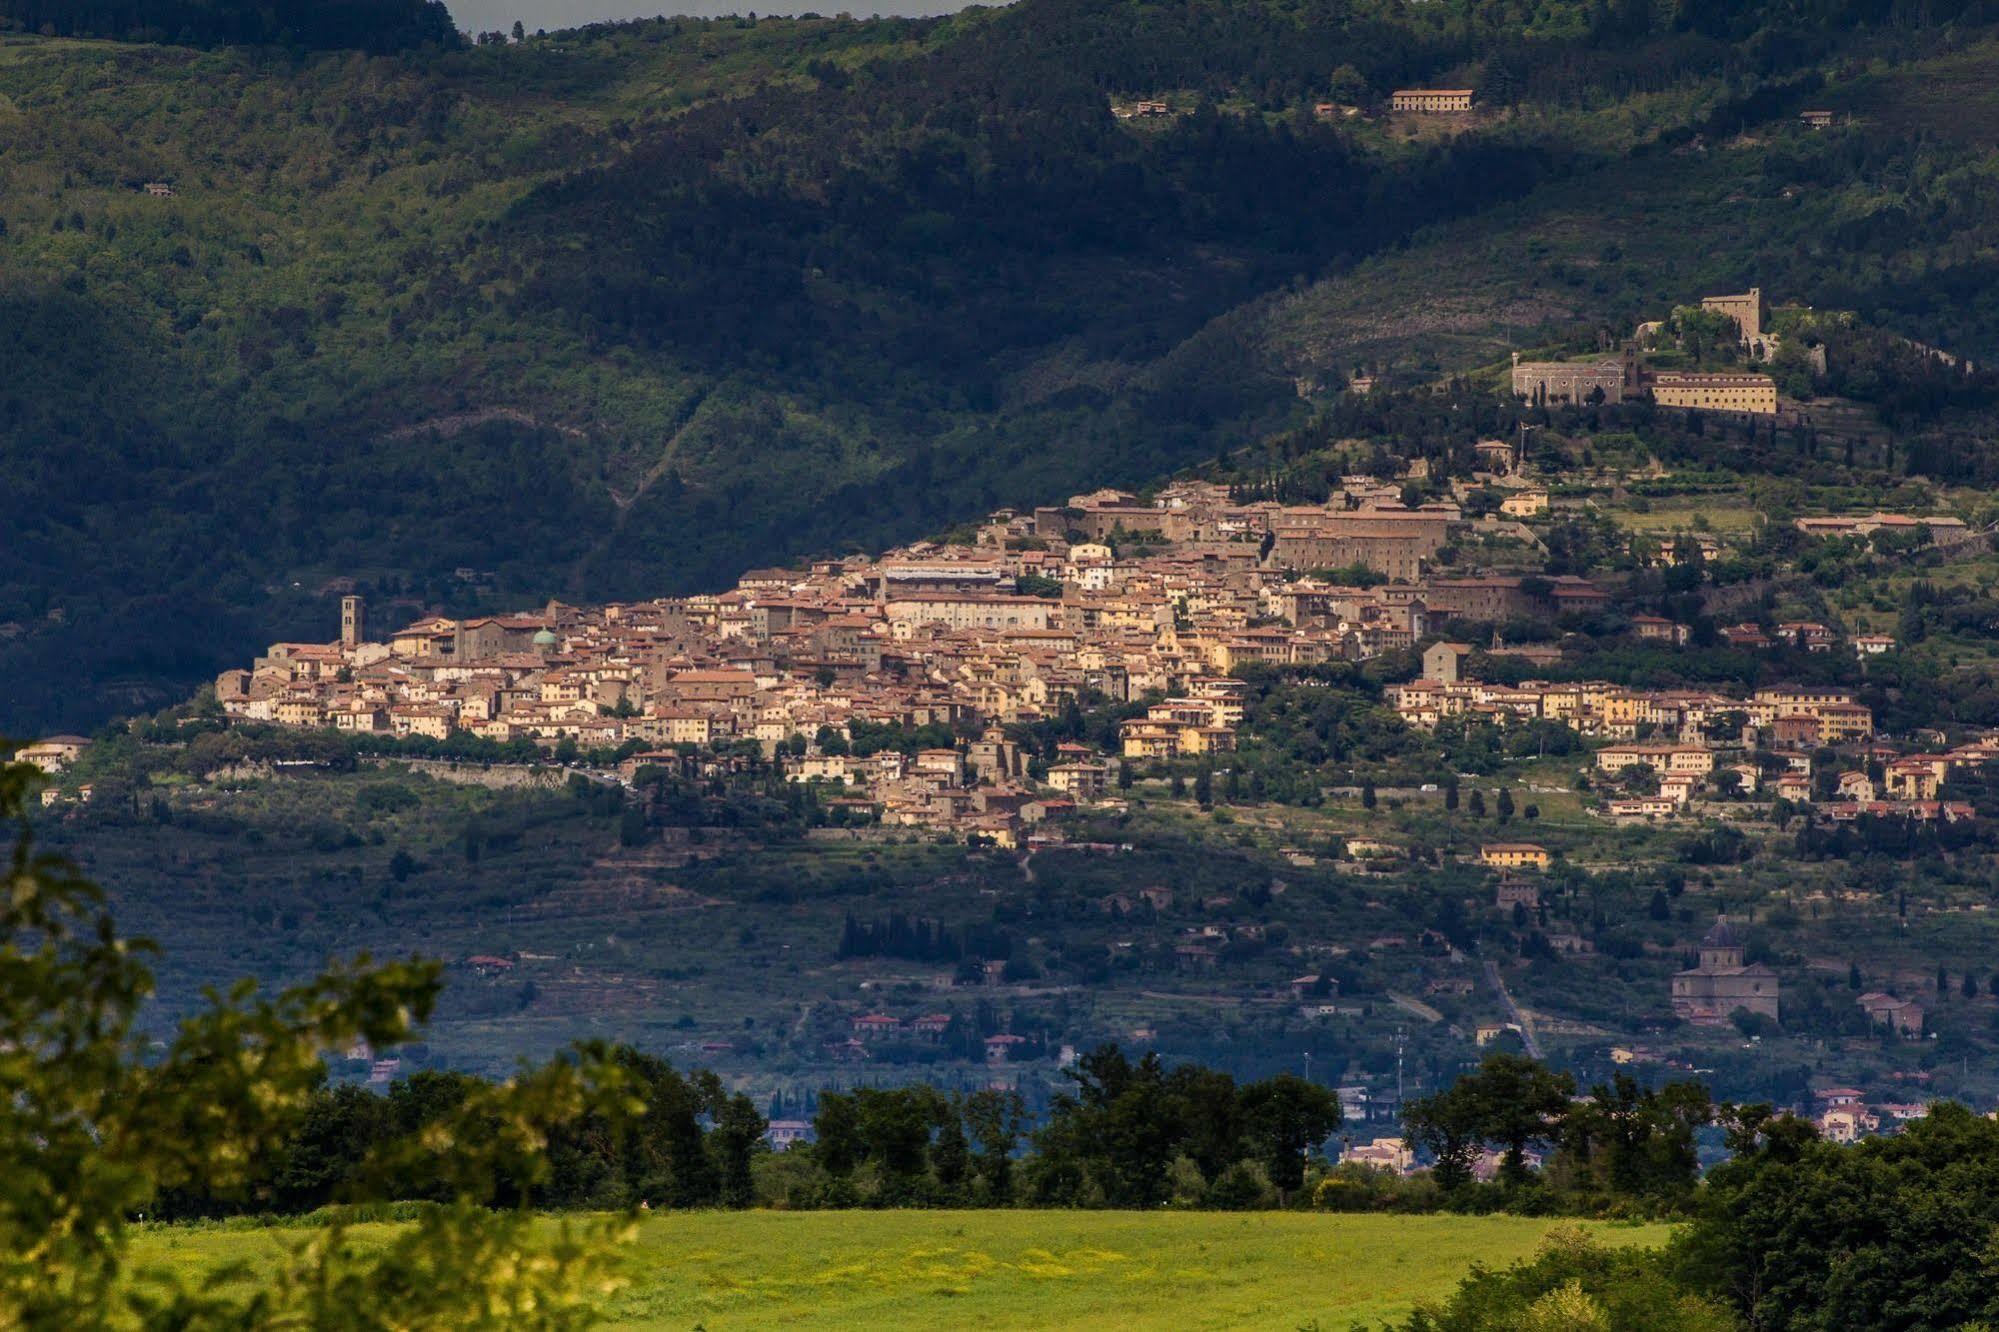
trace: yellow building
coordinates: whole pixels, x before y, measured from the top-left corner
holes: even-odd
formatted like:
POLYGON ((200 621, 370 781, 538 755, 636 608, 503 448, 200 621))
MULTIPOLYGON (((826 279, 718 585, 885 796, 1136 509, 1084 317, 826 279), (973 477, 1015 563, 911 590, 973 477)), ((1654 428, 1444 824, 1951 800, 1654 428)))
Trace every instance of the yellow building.
POLYGON ((1127 721, 1120 725, 1122 757, 1136 759, 1173 759, 1179 755, 1180 727, 1139 719, 1127 721))
POLYGON ((1661 372, 1654 378, 1653 399, 1659 406, 1759 414, 1774 414, 1777 410, 1777 392, 1774 380, 1769 375, 1732 372, 1661 372))
POLYGON ((1640 765, 1650 766, 1659 773, 1692 776, 1705 776, 1712 772, 1714 759, 1712 751, 1702 746, 1660 744, 1656 745, 1623 744, 1603 747, 1596 755, 1596 766, 1600 771, 1613 772, 1640 765))
POLYGON ((1484 844, 1480 850, 1480 860, 1482 864, 1496 868, 1545 870, 1550 865, 1552 858, 1549 850, 1537 844, 1515 843, 1484 844))
POLYGON ((1391 94, 1391 109, 1400 112, 1440 113, 1465 112, 1472 109, 1475 93, 1473 89, 1400 89, 1391 94))

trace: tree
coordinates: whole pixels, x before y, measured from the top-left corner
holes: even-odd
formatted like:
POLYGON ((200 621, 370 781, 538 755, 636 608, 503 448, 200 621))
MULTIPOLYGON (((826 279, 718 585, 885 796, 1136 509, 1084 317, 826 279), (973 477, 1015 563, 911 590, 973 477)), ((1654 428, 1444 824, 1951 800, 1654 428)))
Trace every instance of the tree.
POLYGON ((1458 809, 1460 792, 1458 780, 1454 776, 1444 784, 1444 806, 1447 812, 1453 812, 1458 809))
POLYGON ((755 1154, 766 1149, 764 1136, 769 1125, 746 1094, 727 1094, 719 1079, 712 1072, 702 1072, 697 1083, 703 1105, 713 1126, 707 1137, 720 1187, 721 1201, 729 1207, 748 1207, 754 1199, 752 1171, 755 1154))
POLYGON ((523 22, 517 19, 513 24, 512 29, 512 38, 515 43, 520 43, 525 41, 526 37, 523 22))
POLYGON ((1288 1199, 1304 1182, 1307 1157, 1311 1150, 1324 1142, 1340 1124, 1341 1114, 1337 1097, 1326 1089, 1289 1074, 1283 1074, 1242 1088, 1240 1098, 1248 1141, 1282 1199, 1288 1199))
POLYGON ((1694 1224, 1676 1247, 1679 1265, 1700 1288, 1722 1293, 1742 1311, 1749 1325, 1770 1332, 1812 1332, 1825 1328, 1967 1328, 1999 1319, 1999 1290, 1990 1279, 1991 1237, 1999 1219, 1999 1125, 1960 1105, 1941 1101, 1901 1133, 1842 1146, 1820 1141, 1809 1123, 1767 1113, 1738 1116, 1729 1136, 1734 1157, 1711 1170, 1694 1224), (1852 1255, 1848 1262, 1827 1262, 1827 1254, 1852 1255))
POLYGON ((1363 784, 1361 791, 1361 802, 1363 809, 1372 810, 1377 807, 1377 795, 1375 785, 1370 781, 1363 784))
POLYGON ((1470 816, 1476 818, 1484 818, 1486 811, 1485 801, 1482 790, 1475 788, 1471 791, 1467 804, 1467 809, 1470 816))
POLYGON ((1502 823, 1509 822, 1515 811, 1515 805, 1510 789, 1501 787, 1497 797, 1496 810, 1498 821, 1502 823))
POLYGON ((971 1157, 970 1148, 958 1107, 953 1104, 945 1106, 931 1154, 933 1171, 942 1197, 949 1202, 962 1201, 971 1173, 971 1157))
POLYGON ((969 1094, 962 1103, 962 1116, 977 1150, 972 1167, 989 1206, 1005 1206, 1013 1197, 1013 1154, 1027 1123, 1026 1104, 1018 1091, 987 1089, 969 1094))
POLYGON ((1693 1082, 1675 1082, 1656 1089, 1643 1087, 1626 1074, 1618 1073, 1609 1085, 1594 1086, 1588 1099, 1571 1107, 1561 1125, 1560 1150, 1568 1171, 1588 1178, 1612 1195, 1658 1204, 1681 1205, 1691 1197, 1700 1176, 1695 1132, 1714 1118, 1714 1108, 1705 1087, 1693 1082))
POLYGON ((1194 794, 1197 802, 1203 809, 1210 808, 1213 803, 1213 782, 1211 770, 1204 765, 1197 773, 1194 788, 1194 794))
POLYGON ((1475 1072, 1461 1079, 1451 1091, 1463 1102, 1465 1113, 1481 1138, 1504 1147, 1501 1175, 1505 1183, 1520 1184, 1528 1180, 1525 1152, 1532 1143, 1549 1139, 1556 1132, 1575 1087, 1567 1074, 1555 1074, 1530 1057, 1508 1054, 1489 1056, 1475 1072))
MULTIPOLYGON (((443 1185, 445 1198, 383 1244, 356 1244, 342 1216, 317 1227, 271 1270, 193 1289, 173 1270, 136 1269, 128 1259, 128 1222, 172 1191, 238 1196, 256 1179, 272 1177, 285 1143, 326 1140, 323 1128, 304 1140, 324 1050, 361 1039, 382 1048, 407 1040, 437 997, 441 971, 432 964, 348 965, 269 997, 243 981, 182 1022, 164 1050, 147 1056, 136 1019, 153 988, 142 947, 120 937, 97 889, 62 858, 37 851, 26 819, 36 771, 19 764, 0 768, 0 819, 16 829, 6 894, 0 894, 0 1046, 16 1054, 0 1064, 0 1324, 19 1327, 362 1327, 361 1318, 391 1309, 404 1327, 581 1327, 609 1277, 605 1252, 630 1226, 626 1216, 584 1222, 543 1235, 525 1207, 550 1170, 543 1146, 550 1133, 590 1115, 623 1122, 639 1108, 619 1070, 594 1046, 502 1085, 481 1084, 425 1137, 399 1140, 375 1151, 355 1175, 362 1185, 426 1169, 443 1185), (506 1191, 520 1204, 502 1211, 485 1206, 506 1191)), ((322 1187, 326 1170, 298 1157, 297 1188, 322 1187)))
POLYGON ((1462 1281, 1449 1301, 1420 1309, 1398 1332, 1739 1332, 1739 1323, 1723 1301, 1688 1290, 1677 1278, 1671 1256, 1648 1249, 1604 1246, 1576 1226, 1552 1229, 1532 1260, 1502 1268, 1480 1267, 1462 1281))
POLYGON ((845 1093, 825 1092, 820 1095, 814 1121, 814 1154, 818 1165, 837 1181, 850 1176, 862 1160, 865 1150, 861 1135, 859 1108, 853 1096, 845 1093))
POLYGON ((1065 1072, 1076 1090, 1053 1096, 1049 1120, 1036 1137, 1038 1192, 1045 1201, 1072 1200, 1087 1181, 1100 1189, 1106 1205, 1150 1209, 1166 1200, 1168 1169, 1186 1134, 1157 1053, 1148 1052, 1134 1063, 1116 1045, 1105 1045, 1082 1056, 1076 1067, 1065 1072))
POLYGON ((1454 1087, 1407 1103, 1402 1116, 1409 1142, 1433 1157, 1432 1176, 1446 1193, 1470 1184, 1480 1145, 1480 1121, 1476 1107, 1454 1087))

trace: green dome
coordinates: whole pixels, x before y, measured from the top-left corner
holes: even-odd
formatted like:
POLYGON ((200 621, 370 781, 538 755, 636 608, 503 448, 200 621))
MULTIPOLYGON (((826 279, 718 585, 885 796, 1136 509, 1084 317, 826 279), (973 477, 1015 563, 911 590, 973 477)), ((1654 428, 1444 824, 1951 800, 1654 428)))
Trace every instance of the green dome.
POLYGON ((535 647, 543 649, 553 648, 558 644, 557 636, 550 630, 545 628, 534 634, 532 641, 535 647))

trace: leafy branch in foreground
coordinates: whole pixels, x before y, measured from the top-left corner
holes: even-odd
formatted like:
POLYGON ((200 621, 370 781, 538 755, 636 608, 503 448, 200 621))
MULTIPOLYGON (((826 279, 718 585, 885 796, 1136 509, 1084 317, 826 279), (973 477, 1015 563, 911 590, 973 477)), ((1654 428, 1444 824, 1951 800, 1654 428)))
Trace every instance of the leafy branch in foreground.
MULTIPOLYGON (((414 1137, 382 1148, 362 1178, 384 1183, 414 1168, 443 1183, 446 1197, 384 1243, 362 1240, 337 1211, 269 1271, 234 1266, 194 1284, 167 1270, 134 1269, 126 1258, 132 1223, 163 1190, 198 1189, 225 1196, 252 1181, 295 1127, 323 1076, 321 1052, 359 1039, 385 1046, 406 1040, 430 1012, 441 982, 435 963, 369 964, 365 958, 269 998, 245 980, 182 1023, 163 1052, 150 1053, 137 1019, 153 988, 144 943, 119 937, 98 889, 64 859, 37 850, 26 817, 36 771, 0 765, 0 816, 16 833, 0 908, 0 1326, 213 1329, 570 1329, 594 1321, 594 1305, 617 1284, 608 1257, 633 1226, 629 1215, 543 1226, 526 1210, 535 1186, 546 1181, 549 1133, 589 1118, 617 1125, 644 1113, 626 1072, 601 1045, 479 1091, 414 1137), (505 1180, 511 1208, 494 1210, 505 1180)), ((362 1184, 351 1202, 384 1196, 362 1184)))

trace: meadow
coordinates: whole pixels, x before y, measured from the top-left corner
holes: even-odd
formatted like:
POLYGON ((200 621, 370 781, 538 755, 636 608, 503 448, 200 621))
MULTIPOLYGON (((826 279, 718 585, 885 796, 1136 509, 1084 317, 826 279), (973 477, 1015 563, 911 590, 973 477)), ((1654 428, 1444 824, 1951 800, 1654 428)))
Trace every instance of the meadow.
MULTIPOLYGON (((1372 1216, 1281 1213, 979 1212, 905 1211, 864 1213, 696 1212, 648 1217, 627 1262, 628 1286, 610 1303, 606 1326, 619 1329, 861 1328, 942 1326, 988 1328, 1316 1328, 1334 1332, 1405 1316, 1420 1301, 1445 1298, 1474 1264, 1504 1265, 1529 1256, 1557 1222, 1514 1217, 1372 1216)), ((197 1276, 234 1261, 257 1266, 304 1237, 298 1229, 159 1227, 143 1230, 133 1257, 197 1276)), ((1663 1243, 1667 1226, 1591 1227, 1608 1244, 1663 1243)))

